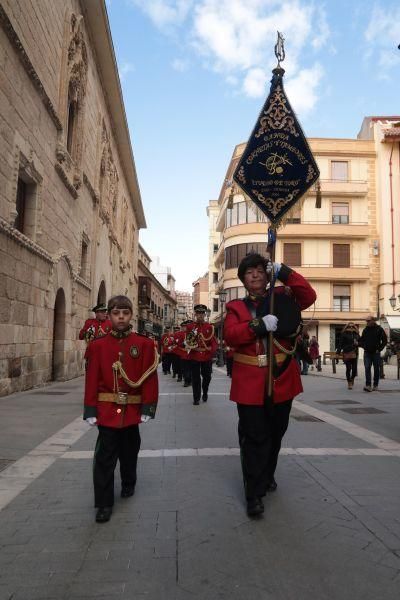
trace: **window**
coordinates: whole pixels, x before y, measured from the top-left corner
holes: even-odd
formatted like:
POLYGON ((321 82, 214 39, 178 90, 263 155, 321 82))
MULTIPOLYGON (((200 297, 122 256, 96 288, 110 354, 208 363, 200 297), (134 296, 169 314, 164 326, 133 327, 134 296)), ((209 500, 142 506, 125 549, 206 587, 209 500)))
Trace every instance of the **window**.
POLYGON ((247 221, 247 207, 246 202, 241 202, 237 204, 238 208, 238 224, 245 224, 247 221))
POLYGON ((213 244, 213 252, 215 255, 218 251, 219 245, 217 244, 213 244))
POLYGON ((41 176, 37 173, 32 164, 27 161, 21 155, 20 166, 17 183, 17 189, 15 201, 15 207, 13 215, 15 228, 26 236, 34 240, 36 239, 37 217, 37 207, 39 196, 40 184, 42 180, 41 176))
POLYGON ((261 243, 253 242, 255 243, 240 244, 226 248, 225 251, 225 268, 237 268, 244 257, 248 254, 252 252, 258 253, 264 256, 266 255, 266 243, 261 243))
POLYGON ((79 274, 81 278, 86 279, 87 277, 87 273, 88 251, 88 243, 86 239, 82 239, 81 254, 81 261, 80 270, 79 274))
POLYGON ((301 243, 283 243, 283 262, 289 266, 301 266, 301 243))
POLYGON ((213 272, 213 281, 214 285, 216 283, 218 283, 218 272, 213 272))
POLYGON ((22 233, 25 233, 25 227, 24 229, 25 221, 25 212, 27 201, 27 186, 25 182, 20 178, 18 178, 17 188, 16 207, 16 213, 17 213, 14 224, 14 227, 22 233))
POLYGON ((231 226, 234 226, 238 224, 238 205, 236 204, 234 204, 232 209, 231 210, 231 226))
POLYGON ((331 161, 331 176, 332 180, 341 181, 348 181, 348 161, 331 161))
POLYGON ((301 222, 301 210, 300 208, 297 204, 294 208, 289 211, 289 215, 285 222, 288 224, 300 224, 301 222))
POLYGON ((76 115, 76 105, 74 101, 70 101, 68 107, 67 133, 67 148, 68 152, 72 157, 73 148, 74 134, 76 115))
POLYGON ((218 312, 219 308, 218 307, 219 302, 218 298, 213 298, 213 312, 218 312))
POLYGON ((253 223, 257 222, 257 216, 256 209, 252 206, 248 206, 247 209, 247 222, 249 223, 253 223))
POLYGON ((333 244, 333 267, 346 268, 350 267, 350 244, 333 244))
POLYGON ((350 285, 333 285, 333 311, 350 311, 350 285))
POLYGON ((332 205, 332 224, 349 224, 349 204, 345 203, 334 202, 332 205))

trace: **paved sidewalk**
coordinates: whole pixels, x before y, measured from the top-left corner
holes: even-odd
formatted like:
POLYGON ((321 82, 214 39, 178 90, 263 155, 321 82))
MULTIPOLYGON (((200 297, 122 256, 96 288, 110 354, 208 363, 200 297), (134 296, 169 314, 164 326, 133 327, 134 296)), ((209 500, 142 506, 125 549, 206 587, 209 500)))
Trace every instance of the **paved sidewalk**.
POLYGON ((278 490, 266 498, 266 513, 260 521, 252 521, 245 514, 237 443, 235 406, 228 401, 229 381, 222 369, 215 368, 208 403, 193 407, 190 391, 168 376, 160 375, 160 403, 155 422, 141 426, 142 442, 137 491, 132 499, 119 499, 119 477, 116 481, 116 503, 110 523, 95 524, 91 477, 91 459, 97 432, 81 421, 82 379, 61 383, 0 399, 0 548, 0 600, 63 600, 76 599, 221 600, 398 600, 400 585, 400 383, 385 380, 379 393, 363 394, 361 378, 352 392, 333 377, 304 377, 305 393, 296 399, 277 474, 278 490))
MULTIPOLYGON (((346 368, 343 362, 341 360, 336 366, 336 373, 333 373, 332 365, 331 361, 327 361, 327 365, 321 365, 322 369, 321 371, 317 371, 315 367, 312 371, 310 366, 308 374, 320 377, 331 377, 345 380, 346 378, 345 374, 346 368)), ((398 382, 397 375, 397 365, 391 364, 388 365, 384 364, 384 371, 385 377, 380 382, 380 386, 387 380, 394 380, 398 382)), ((365 373, 363 361, 358 361, 358 375, 356 381, 363 385, 365 384, 365 373)))

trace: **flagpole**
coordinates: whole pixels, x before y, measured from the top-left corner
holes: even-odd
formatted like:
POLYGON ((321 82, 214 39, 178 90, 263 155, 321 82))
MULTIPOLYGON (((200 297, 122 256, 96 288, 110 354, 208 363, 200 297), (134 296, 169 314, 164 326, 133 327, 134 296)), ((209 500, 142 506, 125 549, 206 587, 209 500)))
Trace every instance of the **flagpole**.
MULTIPOLYGON (((268 270, 270 278, 269 299, 269 313, 274 314, 275 286, 275 280, 276 282, 274 267, 277 233, 277 229, 273 226, 268 227, 268 234, 267 254, 269 262, 268 270)), ((267 355, 268 365, 266 384, 266 393, 265 404, 271 408, 273 405, 273 375, 274 353, 274 335, 271 330, 268 335, 267 355)))

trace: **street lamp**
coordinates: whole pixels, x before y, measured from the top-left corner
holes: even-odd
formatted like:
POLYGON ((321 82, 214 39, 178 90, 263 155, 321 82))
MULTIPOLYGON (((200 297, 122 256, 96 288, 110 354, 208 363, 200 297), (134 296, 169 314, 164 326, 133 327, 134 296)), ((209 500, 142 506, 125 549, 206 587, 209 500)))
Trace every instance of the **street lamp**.
MULTIPOLYGON (((400 307, 396 307, 396 298, 394 294, 393 294, 389 300, 391 307, 394 311, 400 311, 400 307)), ((400 302, 400 293, 398 296, 399 304, 400 302)))
POLYGON ((220 331, 219 342, 219 347, 217 353, 217 360, 216 364, 219 368, 224 366, 223 345, 223 310, 227 295, 227 291, 222 289, 218 293, 221 309, 220 331))

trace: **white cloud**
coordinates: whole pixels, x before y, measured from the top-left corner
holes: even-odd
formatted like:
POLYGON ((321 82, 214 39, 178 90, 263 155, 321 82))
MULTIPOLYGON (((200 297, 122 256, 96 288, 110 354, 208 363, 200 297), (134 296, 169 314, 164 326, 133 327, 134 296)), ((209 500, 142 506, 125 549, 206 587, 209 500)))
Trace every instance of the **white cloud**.
POLYGON ((129 0, 132 4, 140 8, 144 13, 148 15, 155 25, 161 29, 166 28, 179 26, 184 22, 190 10, 194 0, 129 0))
POLYGON ((128 62, 124 62, 119 68, 119 74, 121 81, 125 81, 128 74, 129 73, 135 71, 135 67, 132 63, 128 62))
POLYGON ((228 85, 235 86, 249 97, 260 97, 265 95, 270 77, 270 69, 277 64, 273 53, 277 30, 283 31, 285 39, 286 59, 284 65, 290 83, 290 73, 297 73, 292 80, 292 89, 296 90, 296 96, 302 88, 302 107, 306 110, 310 110, 316 102, 318 97, 317 88, 323 73, 322 69, 316 65, 307 68, 302 64, 304 55, 320 51, 322 47, 329 43, 330 33, 325 11, 312 0, 287 0, 283 3, 279 0, 195 0, 129 0, 147 14, 154 23, 168 33, 173 29, 177 30, 184 25, 185 38, 197 55, 201 57, 206 67, 222 74, 228 85), (311 88, 308 92, 305 86, 310 82, 311 88))
POLYGON ((377 76, 386 78, 391 68, 400 65, 400 53, 397 47, 400 42, 400 7, 393 4, 391 7, 386 4, 384 9, 380 4, 376 4, 373 9, 367 28, 364 35, 367 45, 366 58, 374 61, 381 69, 377 76))
POLYGON ((243 89, 246 95, 250 97, 261 97, 266 95, 267 87, 266 88, 267 75, 266 71, 262 69, 257 67, 249 70, 246 75, 243 82, 243 89))
POLYGON ((173 69, 179 72, 184 72, 188 70, 189 66, 189 61, 185 59, 181 59, 177 58, 172 61, 171 65, 173 69))
POLYGON ((302 69, 296 77, 289 80, 286 86, 287 95, 291 104, 296 112, 300 114, 304 114, 310 111, 316 104, 318 97, 317 89, 323 76, 323 68, 317 63, 312 68, 306 69, 302 69))

